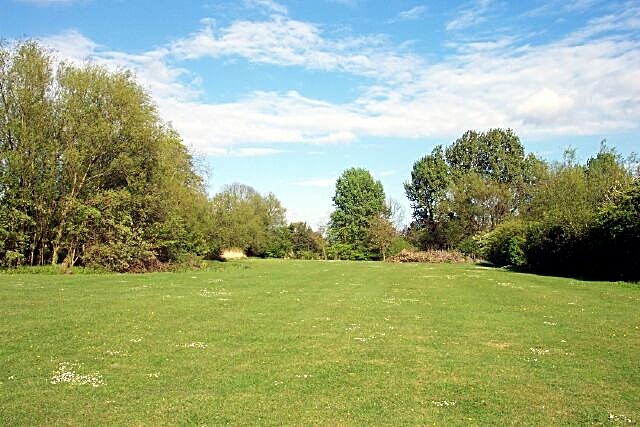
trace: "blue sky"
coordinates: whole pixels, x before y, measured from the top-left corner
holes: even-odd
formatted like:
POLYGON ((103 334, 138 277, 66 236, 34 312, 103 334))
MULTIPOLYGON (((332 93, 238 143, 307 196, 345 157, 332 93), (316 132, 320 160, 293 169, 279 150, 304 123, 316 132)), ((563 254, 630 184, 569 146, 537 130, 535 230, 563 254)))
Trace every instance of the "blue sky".
POLYGON ((603 138, 625 155, 640 149, 640 4, 636 1, 574 0, 528 1, 473 0, 467 1, 275 0, 198 1, 0 0, 0 39, 37 38, 63 61, 99 63, 111 69, 131 69, 151 95, 164 121, 170 122, 202 162, 211 195, 233 181, 250 185, 262 192, 273 192, 286 206, 290 220, 303 220, 315 227, 329 217, 335 180, 348 167, 365 167, 383 183, 387 195, 405 206, 408 221, 410 210, 401 185, 409 178, 412 164, 438 144, 448 145, 467 129, 514 128, 527 149, 549 160, 559 159, 566 147, 573 146, 582 160, 596 152, 603 138))

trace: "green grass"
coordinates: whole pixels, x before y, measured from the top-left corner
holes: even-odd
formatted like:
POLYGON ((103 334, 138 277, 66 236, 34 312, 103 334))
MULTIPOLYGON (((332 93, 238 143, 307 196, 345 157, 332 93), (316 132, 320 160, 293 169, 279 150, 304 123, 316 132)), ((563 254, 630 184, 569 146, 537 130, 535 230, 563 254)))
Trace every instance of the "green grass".
POLYGON ((99 274, 87 275, 0 274, 0 423, 4 425, 217 425, 221 424, 426 425, 510 425, 623 424, 640 422, 640 286, 631 284, 579 281, 522 274, 467 265, 397 265, 370 263, 251 260, 214 265, 206 271, 136 275, 99 274), (77 375, 93 375, 99 386, 51 382, 62 362, 77 375))

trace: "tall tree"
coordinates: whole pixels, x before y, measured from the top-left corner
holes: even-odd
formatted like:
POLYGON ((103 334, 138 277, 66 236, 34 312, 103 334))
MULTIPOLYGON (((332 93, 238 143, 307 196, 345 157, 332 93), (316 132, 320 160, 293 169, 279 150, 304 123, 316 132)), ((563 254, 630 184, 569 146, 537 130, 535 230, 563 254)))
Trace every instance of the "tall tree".
POLYGON ((352 168, 345 171, 337 180, 335 194, 333 198, 335 209, 331 215, 328 233, 330 242, 334 244, 336 243, 350 246, 351 250, 359 257, 368 257, 367 250, 367 231, 373 218, 386 212, 384 190, 380 181, 375 181, 368 170, 360 168, 352 168))
POLYGON ((437 146, 433 149, 431 154, 424 157, 415 162, 411 174, 411 181, 404 184, 405 191, 413 209, 413 217, 421 225, 431 227, 436 219, 436 209, 439 203, 445 199, 447 190, 450 184, 450 169, 444 157, 442 146, 437 146))
POLYGON ((448 247, 453 246, 466 237, 481 231, 488 231, 509 217, 517 215, 528 194, 527 190, 541 172, 540 162, 533 155, 525 156, 524 149, 518 138, 511 129, 491 129, 486 132, 467 131, 443 152, 442 146, 437 146, 430 154, 414 163, 410 182, 405 183, 405 191, 411 203, 415 222, 413 230, 417 231, 422 246, 448 247))
POLYGON ((35 42, 25 42, 12 49, 0 48, 0 183, 3 200, 4 217, 15 218, 9 221, 9 227, 13 228, 19 224, 20 230, 14 229, 13 233, 24 234, 27 238, 12 248, 30 263, 44 259, 46 243, 50 240, 50 231, 54 217, 55 201, 58 195, 57 182, 59 155, 55 107, 54 73, 51 59, 35 42))
POLYGON ((144 254, 146 260, 173 260, 179 253, 196 248, 195 224, 186 213, 195 202, 201 207, 206 199, 201 179, 194 171, 191 157, 177 134, 161 122, 149 97, 128 72, 113 73, 96 66, 77 67, 61 63, 54 72, 54 60, 35 42, 23 42, 9 48, 0 47, 0 220, 0 234, 7 237, 0 250, 0 259, 11 258, 11 263, 23 262, 31 264, 56 263, 64 258, 71 265, 78 260, 123 269, 136 263, 137 254, 144 254), (166 229, 176 227, 183 239, 167 239, 166 229))

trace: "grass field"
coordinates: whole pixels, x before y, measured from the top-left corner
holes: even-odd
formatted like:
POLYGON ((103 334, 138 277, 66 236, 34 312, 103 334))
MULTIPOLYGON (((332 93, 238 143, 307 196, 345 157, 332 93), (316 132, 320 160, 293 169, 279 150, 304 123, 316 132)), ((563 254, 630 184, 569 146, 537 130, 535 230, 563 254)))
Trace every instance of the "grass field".
POLYGON ((214 264, 206 271, 136 275, 98 274, 92 275, 0 274, 0 419, 2 425, 217 425, 221 424, 370 425, 545 425, 587 424, 624 425, 640 423, 640 285, 581 281, 521 274, 471 265, 395 265, 378 263, 248 260, 214 264))

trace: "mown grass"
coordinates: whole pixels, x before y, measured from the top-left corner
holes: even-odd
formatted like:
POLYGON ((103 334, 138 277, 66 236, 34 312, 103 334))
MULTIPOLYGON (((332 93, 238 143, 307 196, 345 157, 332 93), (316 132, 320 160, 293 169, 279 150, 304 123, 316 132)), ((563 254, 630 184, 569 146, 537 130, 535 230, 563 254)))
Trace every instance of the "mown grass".
POLYGON ((308 425, 488 425, 628 424, 640 422, 640 289, 638 285, 580 281, 520 274, 470 265, 396 265, 373 263, 250 260, 213 265, 208 271, 135 275, 102 274, 88 275, 0 274, 0 419, 3 425, 154 425, 285 424, 308 425), (103 381, 98 386, 51 382, 61 363, 75 363, 69 370, 103 381))

